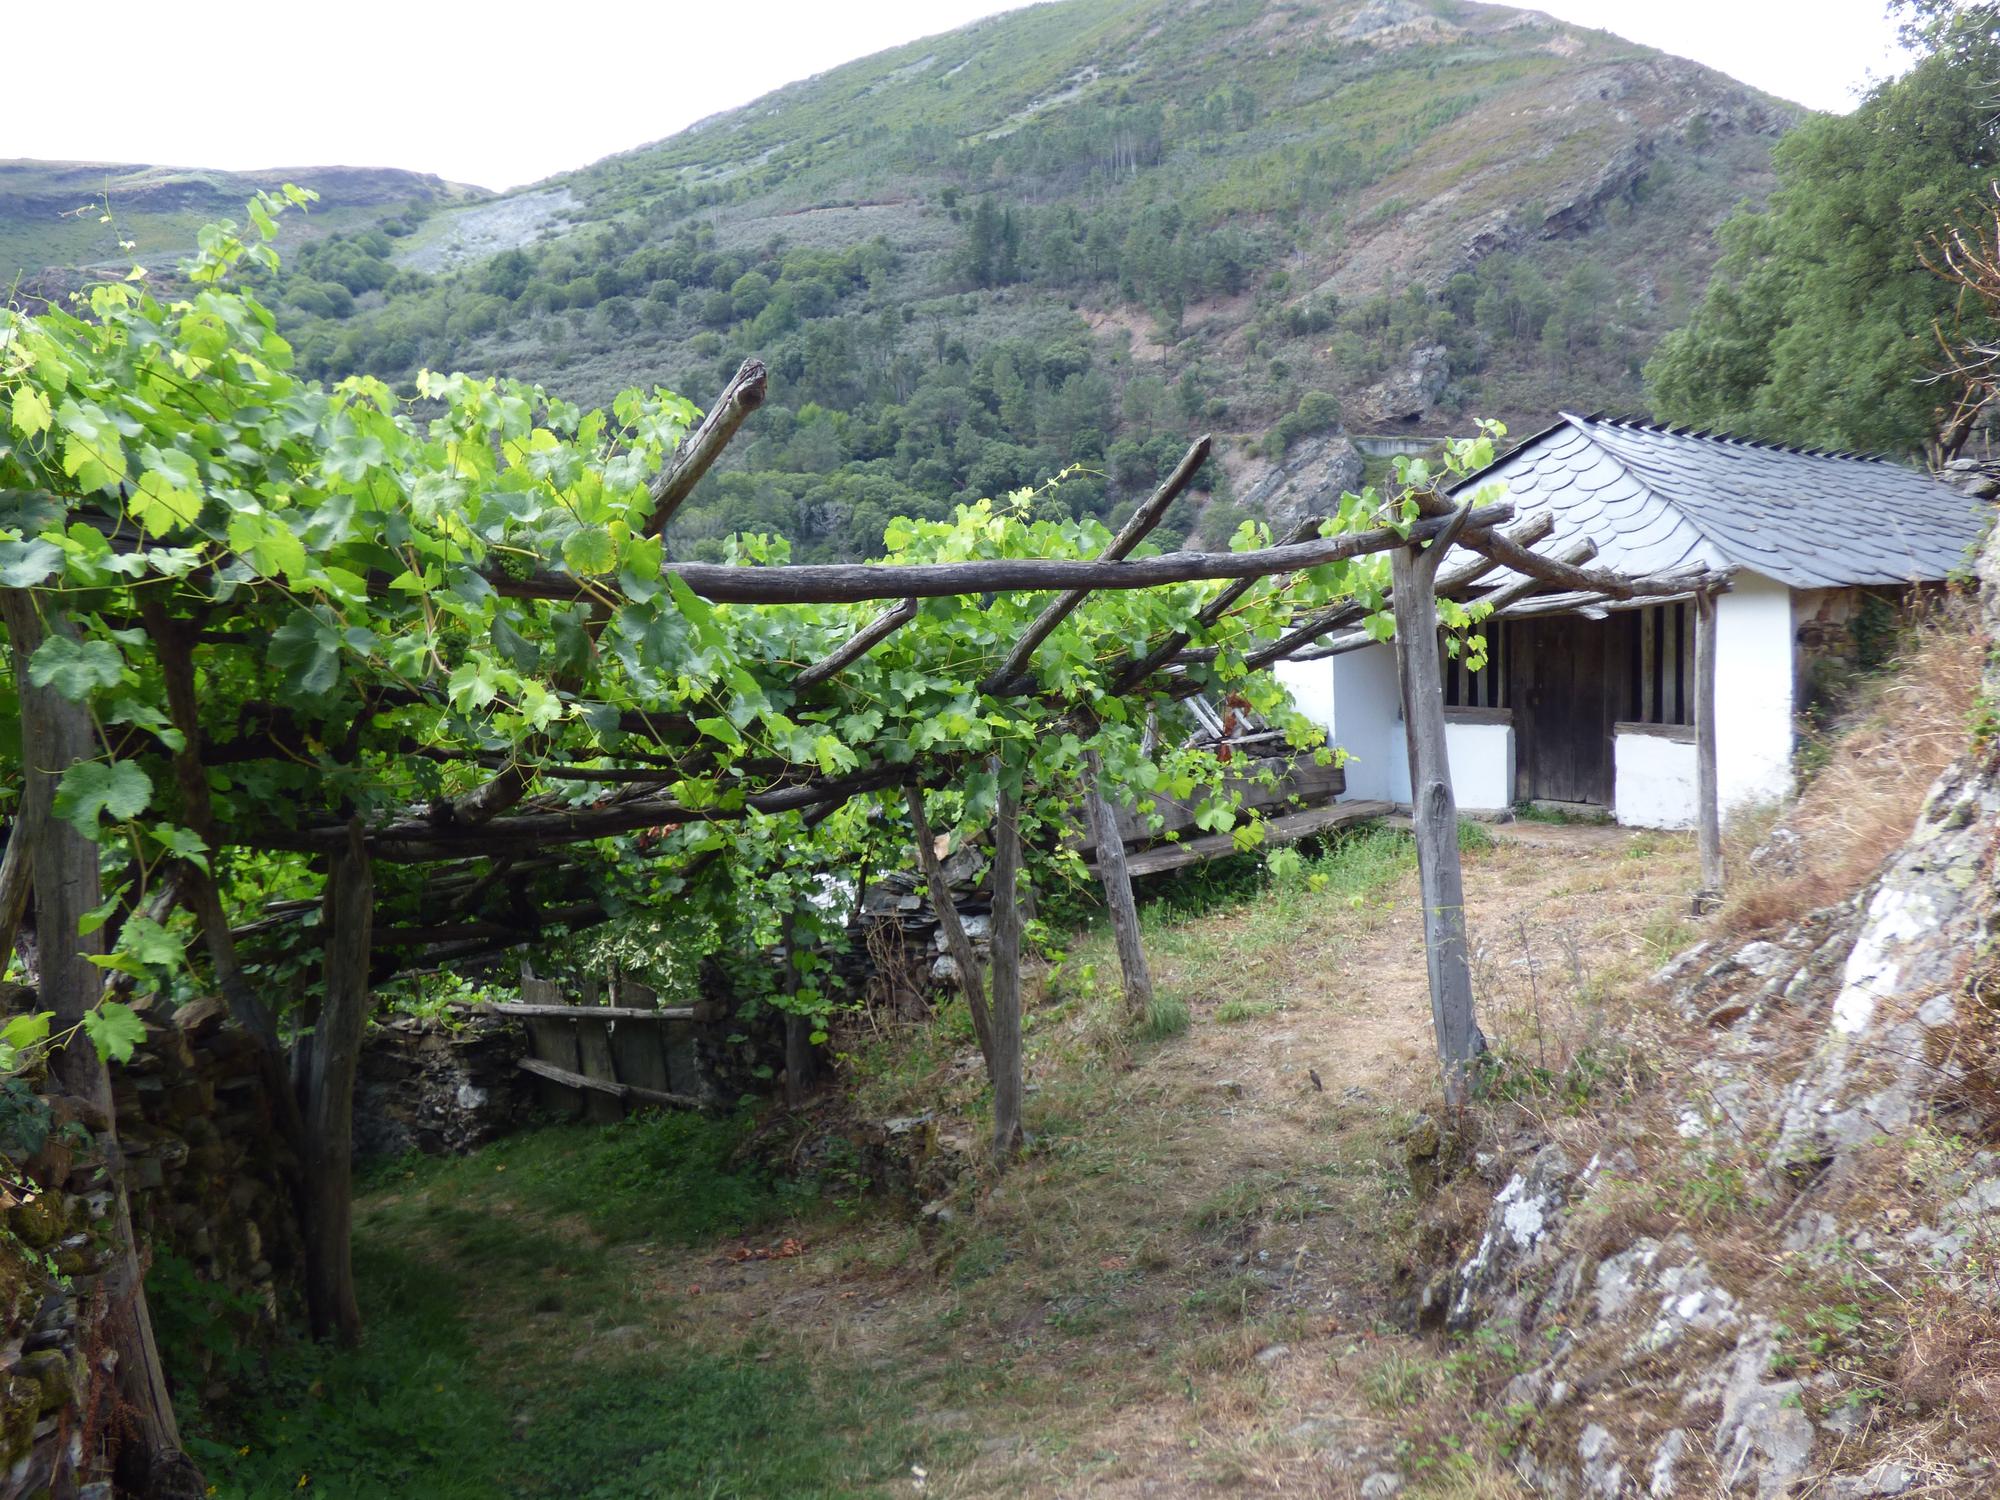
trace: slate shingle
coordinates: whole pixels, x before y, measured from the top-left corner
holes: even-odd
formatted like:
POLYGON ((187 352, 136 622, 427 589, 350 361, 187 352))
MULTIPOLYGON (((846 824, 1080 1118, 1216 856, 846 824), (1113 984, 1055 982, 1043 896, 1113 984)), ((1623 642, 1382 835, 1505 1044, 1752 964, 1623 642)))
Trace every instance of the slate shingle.
POLYGON ((1646 424, 1565 415, 1560 424, 1531 439, 1475 478, 1505 481, 1522 517, 1547 510, 1556 526, 1543 550, 1554 551, 1581 535, 1598 544, 1597 564, 1635 577, 1696 563, 1718 568, 1741 567, 1801 588, 1941 580, 1960 567, 1983 531, 1992 510, 1918 471, 1884 459, 1771 447, 1724 435, 1678 432, 1646 424))

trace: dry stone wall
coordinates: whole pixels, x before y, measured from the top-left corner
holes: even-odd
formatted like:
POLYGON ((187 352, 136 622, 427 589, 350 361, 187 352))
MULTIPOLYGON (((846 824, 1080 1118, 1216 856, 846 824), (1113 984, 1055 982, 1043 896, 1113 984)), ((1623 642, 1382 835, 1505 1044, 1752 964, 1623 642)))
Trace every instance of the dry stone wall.
MULTIPOLYGON (((289 1182, 297 1168, 276 1127, 253 1043, 223 1019, 220 1005, 201 1000, 166 1018, 148 1014, 148 1034, 128 1064, 114 1070, 117 1138, 136 1231, 168 1279, 220 1309, 228 1323, 178 1347, 177 1379, 206 1384, 220 1355, 271 1338, 298 1307, 299 1238, 289 1182)), ((116 1431, 118 1418, 97 1279, 109 1261, 110 1174, 100 1121, 81 1116, 72 1100, 11 1093, 7 1122, 16 1152, 0 1189, 0 1498, 82 1494, 73 1477, 116 1431)), ((155 1322, 167 1328, 184 1308, 168 1308, 155 1322)))

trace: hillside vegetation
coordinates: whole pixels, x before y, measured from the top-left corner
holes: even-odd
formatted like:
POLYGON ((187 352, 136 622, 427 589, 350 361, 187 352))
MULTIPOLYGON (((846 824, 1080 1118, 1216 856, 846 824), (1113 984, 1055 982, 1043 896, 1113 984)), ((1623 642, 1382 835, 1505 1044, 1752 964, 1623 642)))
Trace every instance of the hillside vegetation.
MULTIPOLYGON (((661 382, 703 397, 750 353, 771 364, 774 396, 745 448, 676 523, 683 553, 716 553, 730 531, 785 533, 803 557, 874 553, 887 518, 1038 483, 1075 464, 1061 507, 1110 513, 1155 481, 1196 430, 1232 434, 1198 529, 1220 541, 1248 514, 1287 517, 1327 486, 1358 483, 1362 464, 1341 432, 1444 430, 1477 413, 1524 424, 1563 406, 1633 405, 1645 355, 1699 295, 1712 260, 1710 232, 1736 201, 1765 193, 1770 144, 1795 112, 1698 66, 1524 11, 1439 0, 1067 0, 1010 14, 833 70, 658 143, 499 199, 386 206, 375 223, 348 217, 288 258, 276 291, 306 374, 411 377, 420 366, 514 374, 594 404, 626 385, 661 382)), ((119 228, 157 266, 185 228, 112 197, 119 228)), ((46 239, 49 264, 80 259, 73 224, 46 239)), ((0 200, 17 259, 26 230, 0 200)))

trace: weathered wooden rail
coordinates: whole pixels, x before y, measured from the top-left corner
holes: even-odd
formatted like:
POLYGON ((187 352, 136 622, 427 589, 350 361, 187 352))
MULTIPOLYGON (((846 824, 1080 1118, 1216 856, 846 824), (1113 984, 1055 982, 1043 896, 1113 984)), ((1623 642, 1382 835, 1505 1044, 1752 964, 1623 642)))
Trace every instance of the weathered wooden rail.
POLYGON ((528 1035, 529 1053, 516 1066, 539 1079, 541 1103, 553 1113, 607 1124, 622 1119, 633 1107, 705 1108, 709 1102, 693 1090, 692 1038, 685 1028, 710 1017, 704 1005, 665 1007, 645 1003, 651 992, 628 981, 623 993, 638 1004, 601 1005, 572 1002, 555 982, 524 972, 521 979, 522 1002, 481 1005, 483 1013, 522 1020, 528 1035))

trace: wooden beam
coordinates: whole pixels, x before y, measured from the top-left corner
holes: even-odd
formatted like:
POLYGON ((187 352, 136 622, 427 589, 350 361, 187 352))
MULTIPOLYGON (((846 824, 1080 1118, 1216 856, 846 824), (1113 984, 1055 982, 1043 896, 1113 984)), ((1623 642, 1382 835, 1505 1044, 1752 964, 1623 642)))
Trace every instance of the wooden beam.
POLYGON ((644 529, 648 535, 658 535, 736 433, 748 415, 763 403, 767 389, 767 371, 762 361, 747 358, 694 431, 683 439, 673 458, 650 485, 653 509, 644 529))
POLYGON ((623 1006, 588 1006, 515 1002, 482 1002, 473 1007, 478 1013, 521 1019, 575 1018, 582 1017, 626 1023, 656 1023, 704 1019, 706 1014, 702 1006, 647 1008, 623 1006))
MULTIPOLYGON (((765 566, 675 563, 667 569, 693 592, 713 602, 751 604, 833 603, 891 599, 966 596, 1009 591, 1057 591, 1075 589, 1144 589, 1185 582, 1251 578, 1308 568, 1400 547, 1406 540, 1393 529, 1384 528, 1240 553, 1173 552, 1135 560, 998 559, 936 564, 844 564, 765 566)), ((535 573, 519 579, 498 571, 481 575, 503 596, 573 602, 598 597, 584 580, 562 573, 535 573)), ((1511 502, 1483 506, 1466 525, 1479 533, 1513 518, 1511 502)), ((1443 531, 1444 519, 1418 521, 1411 538, 1425 541, 1443 531)), ((386 589, 389 579, 383 574, 378 586, 386 589)))
POLYGON ((374 889, 372 867, 357 819, 348 826, 344 842, 333 853, 325 888, 323 998, 308 1057, 305 1094, 306 1280, 310 1318, 315 1335, 350 1345, 360 1342, 361 1322, 352 1269, 351 1246, 352 1209, 351 1182, 354 1085, 370 1007, 369 968, 374 889))
POLYGON ((595 1078, 534 1058, 522 1058, 515 1063, 518 1069, 569 1088, 602 1093, 622 1101, 698 1110, 709 1107, 704 1101, 692 1096, 640 1087, 636 1085, 595 1078))
POLYGON ((990 1072, 993 1092, 993 1149, 997 1164, 1004 1166, 1027 1142, 1022 1117, 1024 1078, 1020 974, 1021 917, 1017 877, 1020 867, 1020 792, 1008 780, 1006 767, 1000 764, 998 795, 993 827, 991 942, 992 959, 991 1004, 993 1059, 990 1072))
POLYGON ((990 1074, 994 1060, 991 1018, 977 958, 960 917, 937 852, 935 838, 925 810, 923 787, 913 779, 904 786, 918 866, 924 875, 930 900, 958 975, 960 989, 966 1001, 975 1036, 990 1074))
POLYGON ((1410 767, 1427 963, 1435 1035, 1446 1102, 1453 1110, 1465 1106, 1470 1096, 1470 1067, 1486 1048, 1474 1012, 1458 833, 1458 816, 1447 748, 1434 583, 1439 560, 1456 533, 1448 532, 1426 552, 1412 545, 1392 553, 1396 645, 1410 767))
MULTIPOLYGON (((1337 828, 1375 820, 1393 813, 1393 805, 1386 802, 1359 800, 1328 804, 1265 820, 1265 847, 1289 843, 1337 828)), ((1127 869, 1132 878, 1142 878, 1240 852, 1231 834, 1217 834, 1160 844, 1128 856, 1127 869)))
MULTIPOLYGON (((1655 578, 1632 579, 1608 569, 1568 566, 1550 557, 1514 544, 1505 534, 1490 529, 1465 538, 1465 545, 1489 556, 1501 564, 1541 580, 1543 584, 1577 592, 1602 593, 1617 599, 1678 593, 1700 585, 1704 580, 1721 576, 1706 569, 1694 569, 1655 578)), ((1438 496, 1420 493, 1417 497, 1420 510, 1428 517, 1441 520, 1455 509, 1451 501, 1438 496)))
POLYGON ((1702 887, 1697 897, 1698 905, 1711 906, 1720 901, 1724 879, 1720 832, 1716 708, 1717 610, 1715 595, 1705 590, 1696 596, 1695 698, 1697 831, 1702 887))
POLYGON ((790 685, 796 691, 802 691, 835 675, 863 657, 916 615, 920 602, 914 598, 908 598, 883 613, 841 646, 800 672, 790 685))
MULTIPOLYGON (((1245 657, 1247 667, 1259 671, 1283 659, 1311 660, 1319 658, 1300 653, 1336 629, 1359 622, 1365 613, 1360 606, 1351 602, 1333 606, 1262 647, 1252 649, 1245 657)), ((1434 591, 1440 596, 1456 595, 1501 565, 1493 558, 1477 557, 1458 563, 1450 573, 1441 573, 1434 591)), ((1531 545, 1545 538, 1553 528, 1553 519, 1544 512, 1514 529, 1509 536, 1519 545, 1531 545)), ((1181 665, 1214 660, 1218 652, 1214 647, 1184 653, 1175 660, 1181 665)), ((1594 551, 1594 544, 1582 544, 1594 551)))
MULTIPOLYGON (((1113 691, 1121 694, 1127 692, 1173 660, 1186 648, 1192 638, 1190 631, 1178 631, 1169 635, 1149 651, 1134 657, 1113 680, 1113 691)), ((1237 579, 1218 594, 1195 618, 1201 629, 1209 629, 1261 580, 1256 577, 1237 579)), ((1305 541, 1318 531, 1327 518, 1320 516, 1307 516, 1298 521, 1283 537, 1278 545, 1289 546, 1305 541)))
MULTIPOLYGON (((1196 441, 1147 502, 1136 510, 1100 556, 1102 562, 1121 562, 1157 525, 1210 454, 1211 440, 1206 434, 1196 441)), ((981 690, 991 695, 1014 685, 1026 672, 1035 650, 1088 596, 1091 590, 1087 587, 1069 590, 1048 604, 1016 642, 1000 666, 982 683, 981 690)))

